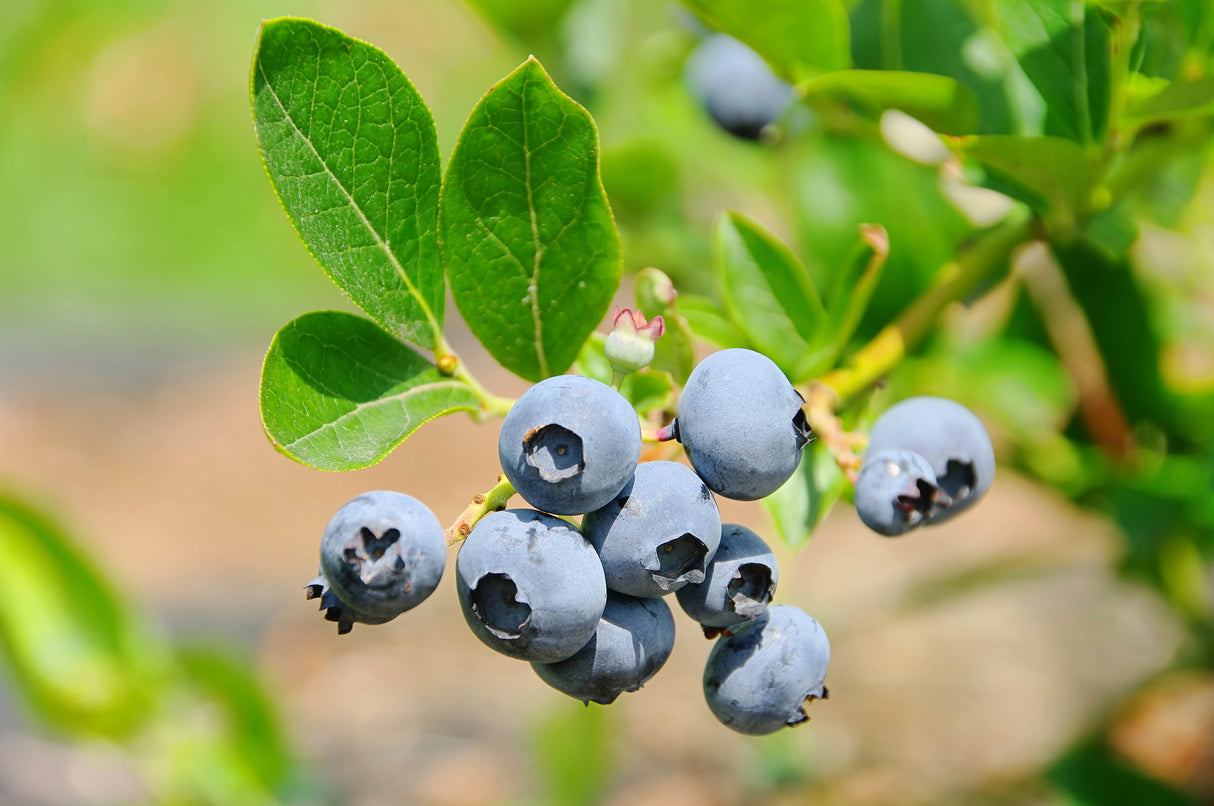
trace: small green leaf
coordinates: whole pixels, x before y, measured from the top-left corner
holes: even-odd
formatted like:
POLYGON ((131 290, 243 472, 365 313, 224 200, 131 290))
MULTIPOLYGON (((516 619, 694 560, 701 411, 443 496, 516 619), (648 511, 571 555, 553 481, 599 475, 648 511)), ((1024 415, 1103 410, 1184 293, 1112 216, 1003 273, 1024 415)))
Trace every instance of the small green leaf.
POLYGON ((10 669, 15 691, 30 705, 36 715, 52 727, 72 735, 117 738, 130 734, 147 720, 160 693, 156 689, 159 660, 155 645, 145 638, 126 605, 74 542, 47 516, 18 499, 0 491, 0 649, 0 657, 10 669))
POLYGON ((360 307, 392 334, 425 347, 434 347, 441 338, 444 308, 444 283, 437 243, 437 229, 440 164, 435 127, 428 107, 398 67, 382 51, 308 19, 282 18, 262 23, 252 71, 252 100, 256 132, 267 171, 282 204, 307 247, 335 283, 360 307))
POLYGON ((798 81, 818 71, 843 69, 850 66, 848 17, 842 0, 801 0, 795 3, 784 0, 685 0, 686 4, 711 26, 744 42, 767 59, 774 69, 790 81, 798 81))
POLYGON ((1141 124, 1177 120, 1190 117, 1202 117, 1214 114, 1214 76, 1204 76, 1190 82, 1180 82, 1169 84, 1158 93, 1131 104, 1126 110, 1125 117, 1131 121, 1141 124))
POLYGON ((721 284, 726 312, 758 350, 768 355, 795 382, 803 380, 794 373, 809 351, 810 344, 820 337, 826 318, 826 313, 804 267, 790 249, 756 223, 738 213, 726 213, 719 221, 716 233, 716 267, 721 284))
POLYGON ((531 743, 543 806, 589 806, 601 802, 612 781, 617 764, 613 737, 619 734, 610 709, 594 704, 573 703, 566 701, 532 729, 531 743))
POLYGON ((804 360, 798 371, 798 376, 813 377, 831 368, 843 351, 862 320, 885 267, 889 251, 889 236, 884 228, 876 225, 862 225, 858 242, 833 281, 827 323, 818 342, 818 349, 804 360))
POLYGON ((849 482, 822 441, 814 441, 805 447, 800 465, 788 481, 762 502, 772 520, 777 533, 786 544, 796 549, 809 540, 815 530, 842 495, 849 482))
POLYGON ((597 169, 597 131, 588 113, 556 88, 538 62, 531 58, 490 90, 470 115, 453 153, 443 182, 441 226, 442 252, 454 300, 473 333, 503 367, 534 382, 565 370, 605 314, 619 282, 621 270, 620 243, 597 169))
POLYGON ((998 183, 997 189, 1014 196, 1051 220, 1069 227, 1087 208, 1095 177, 1087 151, 1073 141, 1057 137, 997 136, 964 137, 959 143, 959 151, 963 157, 976 161, 993 174, 998 183))
POLYGON ((997 0, 993 4, 996 26, 1029 80, 1045 102, 1044 134, 1066 138, 1084 144, 1098 142, 1104 133, 1110 102, 1110 47, 1109 26, 1100 10, 1079 0, 997 0))
POLYGON ((803 82, 799 87, 807 103, 811 105, 846 102, 877 116, 886 109, 897 109, 917 119, 935 131, 956 135, 974 133, 978 123, 978 101, 973 91, 949 77, 927 73, 875 70, 841 70, 820 75, 803 82))
POLYGON ((674 383, 668 372, 644 369, 625 376, 620 386, 620 392, 629 402, 638 413, 646 414, 652 411, 665 409, 674 403, 674 383))
POLYGON ((277 450, 302 463, 321 470, 352 470, 376 464, 427 420, 457 411, 470 411, 479 408, 478 398, 466 383, 443 375, 413 349, 390 336, 369 320, 344 312, 314 312, 291 321, 276 334, 264 362, 259 396, 264 429, 277 450))
POLYGON ((690 295, 681 295, 678 304, 680 313, 689 324, 695 336, 723 348, 740 347, 749 347, 750 343, 745 334, 731 321, 722 314, 721 306, 708 298, 690 295))

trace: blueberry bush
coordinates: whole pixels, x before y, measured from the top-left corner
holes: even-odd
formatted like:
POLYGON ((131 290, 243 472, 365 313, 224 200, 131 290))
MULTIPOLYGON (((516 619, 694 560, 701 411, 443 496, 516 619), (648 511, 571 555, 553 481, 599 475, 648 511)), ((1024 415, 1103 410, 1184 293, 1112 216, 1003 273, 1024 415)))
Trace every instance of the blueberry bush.
MULTIPOLYGON (((862 522, 872 539, 932 540, 934 525, 973 523, 1000 467, 1116 527, 1119 574, 1164 602, 1184 635, 1172 666, 1118 698, 1053 762, 965 802, 1200 803, 1214 796, 1214 778, 1199 765, 1146 769, 1127 760, 1114 741, 1130 701, 1164 691, 1172 673, 1214 676, 1214 288, 1206 243, 1210 147, 1214 140, 1214 11, 1206 0, 689 0, 679 4, 596 0, 468 0, 482 20, 529 58, 505 76, 489 75, 461 130, 439 128, 424 97, 384 50, 317 21, 285 16, 261 24, 250 74, 255 137, 274 193, 306 249, 344 295, 343 309, 304 313, 278 329, 266 353, 258 392, 262 423, 273 449, 312 469, 353 472, 401 451, 426 464, 408 439, 432 420, 454 414, 499 430, 499 467, 465 474, 465 510, 437 513, 408 490, 372 490, 342 505, 297 557, 307 592, 339 632, 387 633, 395 619, 419 618, 448 567, 469 629, 486 647, 530 664, 540 681, 576 701, 606 705, 646 685, 674 654, 676 617, 714 641, 702 678, 704 706, 725 726, 745 735, 787 735, 789 726, 832 719, 828 692, 847 688, 829 672, 831 625, 782 600, 796 582, 775 558, 804 550, 828 513, 862 522), (474 367, 487 359, 530 385, 517 399, 500 393, 474 367), (754 524, 722 523, 719 500, 754 502, 754 524), (481 349, 454 348, 466 327, 481 349)), ((158 712, 135 675, 100 677, 96 712, 61 715, 80 698, 56 693, 21 620, 0 619, 0 645, 47 720, 121 739, 158 712)), ((236 732, 214 743, 216 757, 253 783, 227 790, 183 778, 187 801, 288 797, 293 773, 276 734, 268 761, 248 763, 236 732)), ((545 753, 567 769, 554 802, 595 803, 606 783, 583 757, 595 740, 557 723, 545 753)), ((187 655, 152 640, 130 658, 122 635, 100 648, 114 669, 150 667, 176 697, 200 697, 187 655)), ((35 518, 16 504, 0 511, 0 536, 13 546, 44 545, 53 527, 3 529, 35 518)), ((35 561, 25 557, 0 585, 18 600, 35 561)), ((1009 572, 993 567, 953 582, 954 593, 1009 572)), ((90 617, 128 628, 96 604, 90 617)))
MULTIPOLYGON (((768 611, 777 573, 771 560, 759 578, 707 579, 723 533, 713 496, 765 503, 779 538, 799 546, 839 499, 852 500, 863 523, 885 537, 948 520, 973 506, 992 485, 996 453, 978 409, 996 429, 1004 458, 1032 476, 1122 521, 1134 545, 1125 569, 1156 582, 1177 606, 1193 608, 1195 636, 1208 643, 1210 589, 1201 568, 1211 550, 1209 385, 1167 358, 1196 334, 1166 331, 1161 314, 1184 301, 1130 264, 1139 228, 1184 208, 1184 161, 1206 146, 1214 88, 1206 76, 1214 19, 1200 2, 1001 0, 980 8, 934 1, 907 4, 687 2, 687 89, 723 132, 831 171, 856 194, 882 194, 880 174, 862 177, 867 150, 902 169, 940 176, 930 199, 885 199, 885 205, 921 205, 935 244, 875 217, 852 223, 811 197, 791 199, 806 258, 753 217, 722 210, 711 247, 712 278, 697 276, 676 256, 669 272, 629 265, 604 184, 596 123, 533 56, 492 86, 471 112, 443 169, 432 115, 408 79, 381 50, 316 22, 288 17, 263 23, 252 70, 253 109, 262 156, 282 205, 311 254, 362 313, 307 313, 281 329, 267 352, 261 383, 262 422, 276 450, 313 468, 348 471, 378 462, 430 419, 462 411, 481 421, 501 416, 501 475, 446 531, 459 550, 459 594, 470 627, 491 648, 536 663, 544 680, 580 699, 609 702, 654 674, 671 649, 633 623, 645 599, 711 586, 686 606, 719 641, 704 678, 712 712, 740 732, 765 733, 805 720, 804 703, 822 697, 829 649, 817 621, 785 606, 768 611), (444 337, 445 291, 491 358, 534 385, 516 402, 489 392, 444 337), (956 306, 997 298, 1004 309, 967 338, 951 335, 942 319, 956 306), (595 646, 606 623, 635 634, 628 663, 595 646), (629 273, 636 306, 614 312, 606 337, 594 332, 629 273), (1178 508, 1167 521, 1143 516, 1141 507, 1178 508), (502 511, 515 493, 534 509, 502 511), (1190 483, 1161 485, 1170 473, 1190 483)), ((376 511, 349 525, 345 544, 326 535, 321 577, 310 587, 342 630, 386 619, 360 610, 364 544, 412 538, 411 526, 376 511)), ((654 187, 634 174, 627 228, 643 233, 654 187)), ((600 103, 610 89, 565 61, 576 91, 600 103)), ((396 558, 399 611, 416 604, 407 560, 396 558)), ((508 29, 526 16, 486 3, 485 11, 508 29)), ((383 584, 372 570, 362 586, 383 584)))

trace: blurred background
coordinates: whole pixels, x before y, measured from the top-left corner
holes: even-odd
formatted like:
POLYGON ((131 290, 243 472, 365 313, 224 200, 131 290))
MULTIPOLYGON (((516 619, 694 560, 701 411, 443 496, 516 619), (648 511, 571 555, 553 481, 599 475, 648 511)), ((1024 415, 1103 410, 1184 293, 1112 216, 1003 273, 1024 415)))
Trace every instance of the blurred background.
MULTIPOLYGON (((353 309, 301 246, 265 177, 251 124, 248 71, 260 19, 287 14, 312 17, 385 49, 432 107, 445 160, 470 108, 530 52, 600 123, 604 179, 623 239, 626 273, 658 265, 690 299, 715 299, 710 244, 715 216, 739 209, 786 240, 819 279, 845 258, 861 222, 881 223, 890 233, 891 259, 858 338, 868 338, 906 306, 977 232, 1010 209, 993 180, 907 157, 917 136, 892 130, 898 120, 789 108, 753 142, 722 131, 695 96, 687 62, 710 31, 678 4, 640 0, 315 1, 7 0, 0 5, 0 490, 0 806, 157 803, 540 804, 1214 804, 1214 572, 1214 191, 1208 104, 1169 126, 1167 149, 1110 217, 1087 215, 1083 243, 1027 251, 971 308, 954 307, 876 401, 929 391, 966 401, 987 421, 1005 466, 987 499, 969 516, 895 542, 874 536, 840 503, 802 547, 780 546, 781 600, 807 608, 831 634, 830 700, 813 704, 811 724, 759 740, 733 734, 711 717, 699 681, 711 644, 680 616, 675 653, 661 674, 611 707, 584 707, 547 688, 528 667, 486 650, 465 628, 449 573, 432 600, 384 627, 359 627, 341 639, 304 598, 325 524, 339 505, 366 489, 397 489, 424 500, 445 524, 495 479, 497 426, 454 416, 429 423, 377 468, 338 475, 311 470, 276 453, 263 436, 256 403, 260 363, 275 330, 306 310, 353 309), (1119 465, 1085 426, 1093 359, 1101 388, 1119 399, 1138 459, 1119 465), (1057 287, 1059 261, 1076 299, 1059 312, 1057 287)), ((854 63, 952 74, 980 94, 980 134, 1041 134, 1050 124, 1024 114, 1025 74, 1001 63, 998 26, 966 0, 861 1, 850 6, 854 63)), ((1201 82, 1209 66, 1214 24, 1200 1, 1143 4, 1143 29, 1154 43, 1138 66, 1145 80, 1201 82)), ((448 337, 493 392, 517 396, 526 384, 498 369, 455 320, 448 337)), ((722 516, 777 539, 761 506, 721 500, 722 516)))

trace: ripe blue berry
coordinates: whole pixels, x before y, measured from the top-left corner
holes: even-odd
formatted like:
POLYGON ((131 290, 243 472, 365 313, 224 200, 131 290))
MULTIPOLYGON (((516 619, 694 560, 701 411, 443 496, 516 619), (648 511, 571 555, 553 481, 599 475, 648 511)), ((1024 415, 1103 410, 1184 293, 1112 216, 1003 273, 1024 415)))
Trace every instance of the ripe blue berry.
POLYGON ((521 396, 504 419, 499 436, 499 457, 504 473, 520 495, 534 508, 561 515, 583 514, 603 506, 619 492, 636 468, 641 448, 640 426, 634 409, 619 393, 599 381, 579 376, 567 375, 548 378, 534 385, 521 396))
POLYGON ((716 123, 729 133, 744 139, 759 139, 765 127, 774 122, 793 99, 792 87, 775 75, 761 56, 746 45, 724 34, 716 34, 707 38, 690 57, 687 66, 687 78, 693 92, 716 123))
POLYGON ((338 622, 340 633, 348 632, 354 623, 383 623, 414 607, 430 595, 439 583, 445 566, 446 544, 443 529, 429 509, 416 499, 398 492, 372 491, 359 496, 342 506, 328 524, 321 542, 321 576, 307 585, 308 598, 319 598, 329 620, 338 622))
POLYGON ((656 598, 636 598, 609 591, 606 606, 594 635, 582 649, 565 660, 548 664, 533 663, 533 667, 540 678, 554 688, 570 696, 588 703, 611 704, 621 693, 636 691, 660 669, 672 652, 675 635, 674 621, 669 608, 663 600, 656 598))
POLYGON ((680 399, 675 423, 677 436, 697 473, 714 492, 731 499, 754 500, 767 496, 780 487, 795 471, 811 434, 802 408, 804 401, 778 367, 767 357, 752 350, 736 348, 712 353, 697 365, 688 379, 680 399))
POLYGON ((830 648, 825 632, 813 618, 796 607, 772 604, 759 618, 741 625, 733 634, 718 639, 707 660, 703 683, 707 703, 719 721, 738 732, 754 735, 768 734, 809 719, 804 709, 809 700, 826 698, 827 692, 823 684, 829 664, 830 648))
POLYGON ((655 461, 639 464, 633 477, 618 495, 605 506, 586 515, 582 524, 583 532, 599 554, 609 589, 632 596, 653 597, 665 595, 691 583, 702 581, 707 563, 717 551, 721 533, 720 516, 711 492, 692 470, 677 462, 655 461))
POLYGON ((457 558, 457 591, 466 621, 476 636, 486 645, 510 657, 545 663, 566 659, 583 647, 593 637, 606 602, 606 590, 602 567, 592 547, 575 528, 561 519, 532 510, 518 509, 491 513, 482 519, 463 543, 457 558))
POLYGON ((867 453, 857 478, 854 502, 861 521, 871 529, 884 536, 900 535, 926 522, 939 507, 947 506, 948 496, 939 489, 936 476, 926 459, 911 450, 887 450, 873 454, 871 450, 867 453))
POLYGON ((721 630, 755 618, 762 614, 773 597, 778 579, 776 559, 768 545, 754 532, 738 524, 725 524, 722 528, 721 541, 712 561, 708 564, 704 582, 684 586, 675 594, 683 611, 703 626, 707 635, 712 638, 721 630))
POLYGON ((980 420, 961 403, 938 397, 922 396, 908 399, 892 406, 879 417, 872 428, 866 457, 887 451, 912 451, 923 457, 934 471, 937 485, 944 494, 925 517, 929 522, 938 523, 956 515, 973 505, 990 487, 995 471, 995 457, 990 439, 980 420))

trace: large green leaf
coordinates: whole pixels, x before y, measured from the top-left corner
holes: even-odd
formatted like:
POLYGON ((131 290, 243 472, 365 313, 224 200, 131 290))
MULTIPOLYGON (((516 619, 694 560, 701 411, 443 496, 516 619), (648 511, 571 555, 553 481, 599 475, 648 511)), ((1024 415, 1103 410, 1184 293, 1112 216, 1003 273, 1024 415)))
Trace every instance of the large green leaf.
POLYGON ((900 0, 896 3, 885 0, 860 0, 850 8, 854 66, 867 69, 900 70, 936 74, 954 79, 970 89, 977 99, 980 110, 980 134, 1024 133, 1024 114, 1012 102, 1014 80, 1024 80, 1015 67, 1015 63, 993 31, 980 25, 979 7, 968 0, 900 0))
POLYGON ((804 99, 811 104, 844 101, 877 115, 887 109, 897 109, 919 120, 937 132, 957 135, 975 132, 978 124, 978 101, 972 90, 949 77, 928 73, 875 70, 840 70, 819 75, 800 84, 804 99))
POLYGON ((52 520, 23 502, 0 491, 0 649, 0 657, 11 670, 15 691, 30 705, 36 715, 54 728, 76 735, 119 737, 137 729, 149 716, 159 693, 154 685, 161 659, 120 597, 70 539, 52 520))
POLYGON ((1044 134, 1071 139, 1084 144, 1100 141, 1105 130, 1110 104, 1110 30, 1104 12, 1079 0, 997 0, 992 4, 997 29, 1045 104, 1044 134))
POLYGON ((619 282, 621 267, 619 240, 598 172, 597 131, 588 113, 556 88, 538 62, 531 58, 488 92, 470 115, 456 146, 443 182, 441 226, 443 256, 454 300, 473 333, 503 366, 532 382, 564 371, 575 358, 581 345, 605 314, 619 282))
POLYGON ((422 424, 440 415, 478 408, 478 399, 466 383, 443 375, 421 355, 368 320, 344 312, 314 312, 297 318, 278 331, 266 356, 261 377, 260 401, 263 426, 276 449, 297 461, 322 470, 349 470, 375 465, 422 424))
POLYGON ((434 347, 442 335, 444 284, 437 244, 440 162, 433 118, 421 97, 400 70, 384 53, 339 31, 308 20, 283 18, 262 23, 252 74, 252 99, 256 130, 265 164, 280 200, 304 242, 327 273, 353 301, 391 333, 425 347, 434 347))
POLYGON ((960 154, 983 165, 995 180, 992 184, 995 188, 1024 202, 1050 220, 1063 226, 1070 226, 1088 207, 1095 176, 1088 153, 1083 147, 1070 140, 1057 137, 1000 135, 963 138, 958 144, 960 154))
POLYGON ((798 368, 808 353, 812 343, 821 338, 827 314, 806 270, 789 248, 755 222, 736 212, 730 212, 720 218, 716 233, 716 263, 723 294, 723 304, 730 317, 758 350, 768 355, 794 382, 799 381, 798 368))
POLYGON ((790 81, 800 80, 818 71, 843 69, 850 66, 848 18, 842 0, 801 0, 795 3, 784 0, 684 0, 687 4, 711 26, 742 41, 766 58, 777 71, 790 81))

